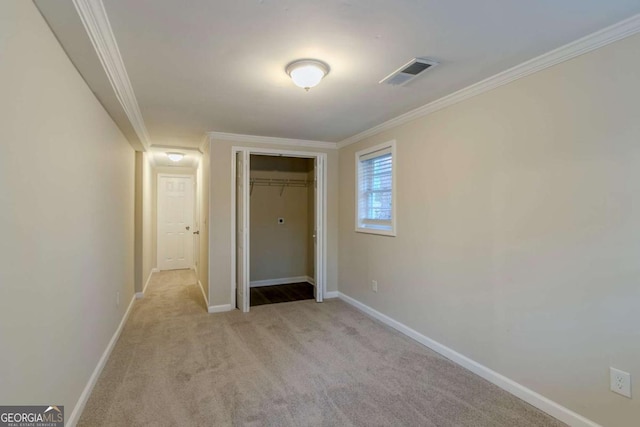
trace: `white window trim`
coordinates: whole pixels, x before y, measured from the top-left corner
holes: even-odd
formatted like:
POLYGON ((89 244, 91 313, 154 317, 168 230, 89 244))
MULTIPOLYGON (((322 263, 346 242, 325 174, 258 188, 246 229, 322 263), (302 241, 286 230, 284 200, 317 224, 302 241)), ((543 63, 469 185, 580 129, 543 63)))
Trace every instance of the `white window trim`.
POLYGON ((355 153, 355 232, 388 236, 397 236, 397 229, 396 225, 397 219, 396 208, 397 204, 396 189, 397 183, 396 176, 397 164, 396 143, 395 139, 391 141, 381 144, 366 148, 355 153), (360 170, 360 158, 373 152, 391 149, 392 161, 392 207, 391 230, 381 230, 377 229, 360 227, 359 212, 359 200, 360 196, 359 192, 360 186, 359 182, 360 170))

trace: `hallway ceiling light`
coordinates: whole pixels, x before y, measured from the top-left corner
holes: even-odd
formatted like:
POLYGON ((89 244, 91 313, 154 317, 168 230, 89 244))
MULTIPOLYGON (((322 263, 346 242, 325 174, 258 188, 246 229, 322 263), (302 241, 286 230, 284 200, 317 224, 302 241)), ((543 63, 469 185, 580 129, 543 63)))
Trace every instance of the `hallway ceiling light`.
POLYGON ((166 153, 168 158, 172 161, 174 162, 178 162, 183 159, 184 155, 184 154, 181 153, 169 152, 167 153, 166 153))
POLYGON ((328 65, 321 61, 310 59, 305 59, 301 60, 297 60, 287 65, 285 71, 291 78, 296 85, 308 91, 311 87, 315 87, 329 73, 330 69, 328 65))

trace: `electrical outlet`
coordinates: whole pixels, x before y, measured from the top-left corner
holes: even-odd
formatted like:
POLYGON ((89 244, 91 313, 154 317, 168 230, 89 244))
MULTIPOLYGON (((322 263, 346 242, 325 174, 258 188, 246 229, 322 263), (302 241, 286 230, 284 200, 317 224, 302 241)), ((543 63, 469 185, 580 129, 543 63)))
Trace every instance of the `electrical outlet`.
POLYGON ((372 280, 371 283, 371 285, 373 292, 378 292, 378 282, 376 280, 372 280))
POLYGON ((610 367, 610 389, 614 392, 627 397, 631 399, 631 377, 629 373, 610 367))
POLYGON ((118 308, 120 305, 120 294, 118 291, 116 294, 116 302, 118 308))

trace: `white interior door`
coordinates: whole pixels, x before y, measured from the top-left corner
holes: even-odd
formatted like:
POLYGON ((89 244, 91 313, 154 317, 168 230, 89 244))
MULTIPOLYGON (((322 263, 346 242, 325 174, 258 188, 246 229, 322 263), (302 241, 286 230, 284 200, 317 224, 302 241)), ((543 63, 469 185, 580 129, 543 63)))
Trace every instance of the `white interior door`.
POLYGON ((194 204, 194 186, 192 177, 164 175, 159 175, 158 180, 157 211, 158 235, 158 269, 163 270, 184 269, 193 267, 193 238, 194 204))
POLYGON ((249 210, 247 193, 248 157, 247 152, 243 151, 236 152, 236 300, 237 308, 244 312, 248 312, 250 304, 248 268, 249 267, 248 228, 248 210, 249 210))

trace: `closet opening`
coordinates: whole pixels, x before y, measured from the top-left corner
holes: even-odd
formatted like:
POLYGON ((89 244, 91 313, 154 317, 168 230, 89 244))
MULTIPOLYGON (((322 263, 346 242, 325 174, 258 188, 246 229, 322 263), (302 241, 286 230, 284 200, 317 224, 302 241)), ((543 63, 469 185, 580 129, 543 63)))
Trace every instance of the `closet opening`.
POLYGON ((250 205, 249 209, 250 285, 250 306, 314 299, 315 273, 315 207, 315 183, 313 159, 307 158, 250 154, 249 193, 250 205))
POLYGON ((322 302, 324 290, 326 234, 324 228, 326 215, 325 168, 326 154, 238 147, 234 147, 232 151, 234 185, 232 193, 232 217, 234 234, 232 241, 232 304, 246 313, 253 306, 310 299, 322 302))

